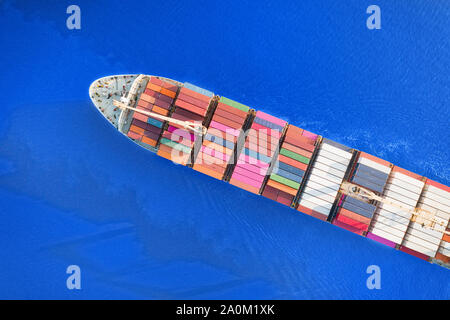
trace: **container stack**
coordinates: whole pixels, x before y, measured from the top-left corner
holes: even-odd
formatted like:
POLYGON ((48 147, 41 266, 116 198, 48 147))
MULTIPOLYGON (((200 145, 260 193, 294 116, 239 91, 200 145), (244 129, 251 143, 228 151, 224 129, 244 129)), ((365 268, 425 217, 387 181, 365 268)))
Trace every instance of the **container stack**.
MULTIPOLYGON (((450 213, 449 209, 450 203, 450 189, 449 187, 433 181, 429 180, 428 179, 427 184, 429 184, 429 191, 434 194, 433 200, 441 203, 445 204, 445 210, 439 210, 439 217, 442 218, 447 217, 447 223, 446 232, 450 232, 450 213), (442 214, 445 211, 446 215, 442 214), (439 197, 434 196, 438 195, 439 197)), ((434 258, 446 264, 450 264, 450 234, 443 234, 438 250, 434 258)), ((437 204, 432 205, 425 209, 430 209, 430 207, 436 207, 437 204)), ((425 203, 421 205, 425 208, 425 203)))
MULTIPOLYGON (((435 256, 435 258, 443 263, 448 264, 450 264, 450 235, 448 234, 443 234, 440 245, 438 251, 435 256)), ((446 230, 448 232, 450 232, 450 224, 448 224, 446 230)))
MULTIPOLYGON (((445 229, 446 232, 450 232, 450 187, 444 185, 428 179, 426 182, 427 192, 424 198, 420 200, 420 207, 427 210, 437 209, 436 216, 447 221, 447 225, 445 229)), ((447 264, 450 264, 450 234, 443 233, 439 247, 435 255, 435 259, 447 264)), ((444 229, 438 228, 439 231, 444 229)))
POLYGON ((334 204, 342 182, 352 157, 352 149, 328 139, 323 139, 309 175, 308 179, 302 192, 297 210, 325 221, 327 219, 334 204))
MULTIPOLYGON (((185 82, 179 93, 175 102, 175 109, 171 117, 178 120, 202 124, 208 111, 209 106, 214 93, 185 82)), ((192 148, 197 138, 192 132, 185 129, 179 125, 171 123, 162 135, 160 142, 160 146, 157 154, 177 163, 185 165, 190 164, 192 148)))
POLYGON ((404 209, 384 203, 379 203, 375 212, 367 237, 382 243, 391 247, 397 247, 397 245, 401 245, 410 221, 412 214, 407 210, 413 210, 416 206, 424 186, 424 182, 422 177, 416 174, 401 168, 394 166, 389 177, 383 193, 383 197, 401 205, 404 209))
POLYGON ((446 230, 450 216, 450 188, 429 179, 427 179, 422 195, 419 201, 418 207, 425 210, 431 214, 430 218, 437 222, 432 229, 423 227, 421 221, 411 221, 404 238, 400 250, 406 248, 415 252, 407 252, 416 256, 423 255, 420 257, 428 261, 428 257, 438 257, 444 262, 450 258, 450 245, 449 243, 450 237, 444 233, 446 230))
MULTIPOLYGON (((351 174, 349 181, 376 193, 381 194, 387 181, 392 165, 388 162, 366 153, 360 152, 358 160, 351 174)), ((368 230, 371 221, 376 208, 376 206, 348 196, 343 195, 341 199, 339 205, 333 224, 341 227, 357 234, 362 235, 368 230)))
POLYGON ((357 234, 363 235, 368 229, 376 207, 373 205, 348 196, 342 196, 339 203, 339 206, 336 217, 332 223, 335 225, 357 234))
POLYGON ((295 126, 289 125, 283 142, 280 148, 279 154, 276 162, 262 194, 264 196, 280 203, 290 206, 292 203, 297 193, 313 154, 318 135, 312 133, 295 126))
POLYGON ((250 108, 244 105, 224 97, 221 97, 213 116, 206 135, 205 135, 201 149, 196 158, 193 169, 218 179, 221 180, 224 176, 227 166, 230 162, 235 164, 234 151, 238 138, 242 131, 242 128, 247 118, 250 108))
POLYGON ((264 181, 265 177, 273 156, 278 147, 286 122, 286 121, 277 118, 262 112, 258 111, 250 128, 246 138, 244 147, 242 149, 230 180, 231 184, 253 193, 258 194, 264 181))
MULTIPOLYGON (((144 92, 141 94, 136 108, 140 110, 157 113, 164 116, 167 116, 177 92, 178 86, 170 82, 161 80, 155 77, 151 77, 144 92)), ((132 118, 132 122, 127 135, 136 142, 146 147, 155 147, 161 134, 162 128, 164 122, 156 118, 150 117, 138 112, 134 112, 132 118)))

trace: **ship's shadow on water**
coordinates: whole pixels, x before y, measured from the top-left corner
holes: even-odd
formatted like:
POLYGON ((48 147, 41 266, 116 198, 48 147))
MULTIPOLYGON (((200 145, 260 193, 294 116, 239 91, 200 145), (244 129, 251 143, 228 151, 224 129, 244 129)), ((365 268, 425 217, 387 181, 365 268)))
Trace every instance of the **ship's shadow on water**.
MULTIPOLYGON (((0 188, 56 209, 60 221, 80 220, 95 228, 80 228, 76 235, 69 233, 38 245, 42 253, 56 257, 67 265, 72 261, 77 260, 99 281, 139 297, 156 298, 178 298, 225 297, 230 294, 235 297, 280 298, 310 298, 353 297, 353 286, 365 286, 365 267, 373 263, 373 257, 383 255, 391 260, 390 250, 277 204, 163 159, 135 145, 112 128, 92 106, 89 101, 43 105, 30 105, 17 108, 0 129, 0 188), (114 247, 125 242, 125 251, 136 252, 126 257, 114 247), (344 281, 344 275, 356 279, 354 284, 344 281), (189 274, 200 271, 205 273, 191 279, 189 274)), ((396 262, 423 267, 428 265, 411 257, 400 256, 396 262)), ((368 291, 356 297, 370 296, 368 291)), ((50 228, 50 232, 62 233, 50 228)))

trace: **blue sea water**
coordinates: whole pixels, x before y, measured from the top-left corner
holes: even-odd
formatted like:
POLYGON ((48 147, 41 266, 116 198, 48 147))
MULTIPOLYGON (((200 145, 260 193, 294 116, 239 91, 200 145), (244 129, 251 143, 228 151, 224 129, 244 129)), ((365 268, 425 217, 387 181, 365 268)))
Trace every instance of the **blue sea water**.
POLYGON ((111 74, 140 73, 160 75, 195 84, 274 115, 326 137, 383 158, 402 167, 449 185, 450 53, 450 4, 445 1, 285 1, 98 1, 76 0, 81 10, 81 30, 66 29, 66 9, 72 2, 51 0, 46 1, 0 0, 0 86, 2 94, 0 129, 0 298, 42 298, 75 299, 79 298, 214 299, 450 299, 450 271, 346 231, 160 158, 137 146, 113 129, 94 108, 88 96, 88 87, 94 79, 111 74), (82 290, 66 289, 66 267, 73 264, 81 266, 82 290), (381 7, 382 30, 366 29, 366 8, 373 3, 381 7), (376 264, 381 267, 381 290, 366 289, 367 266, 376 264))

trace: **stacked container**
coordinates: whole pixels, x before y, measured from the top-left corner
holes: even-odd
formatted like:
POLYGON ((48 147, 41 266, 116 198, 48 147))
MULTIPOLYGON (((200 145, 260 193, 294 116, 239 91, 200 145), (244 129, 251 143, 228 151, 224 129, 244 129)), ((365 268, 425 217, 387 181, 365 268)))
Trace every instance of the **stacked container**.
MULTIPOLYGON (((353 183, 361 186, 378 194, 382 194, 392 166, 389 162, 363 152, 360 152, 358 160, 350 176, 349 180, 353 183)), ((340 201, 336 217, 332 223, 353 232, 362 235, 367 231, 376 208, 376 206, 351 197, 343 195, 340 201)))
POLYGON ((292 125, 289 125, 287 129, 286 134, 273 169, 262 194, 264 196, 273 200, 284 204, 290 206, 296 196, 314 151, 318 135, 312 133, 292 125))
POLYGON ((286 121, 277 118, 262 112, 258 111, 246 138, 244 147, 242 149, 230 180, 231 184, 253 193, 258 194, 264 181, 265 177, 273 156, 278 147, 286 122, 286 121))
MULTIPOLYGON (((418 207, 426 211, 432 215, 429 218, 437 222, 433 228, 429 228, 423 227, 420 220, 416 222, 411 221, 403 240, 402 247, 407 248, 416 252, 415 256, 422 255, 426 259, 440 255, 439 248, 449 259, 450 253, 449 236, 444 234, 450 217, 450 197, 449 188, 434 181, 427 179, 422 195, 419 201, 418 207)), ((427 214, 423 213, 424 217, 427 214)))
MULTIPOLYGON (((161 80, 155 77, 151 77, 144 92, 140 96, 137 106, 137 109, 145 111, 152 112, 167 116, 178 89, 178 87, 170 82, 161 80)), ((132 118, 132 122, 127 135, 131 138, 145 147, 155 147, 162 131, 163 121, 152 117, 147 116, 138 112, 134 112, 132 118)))
MULTIPOLYGON (((427 185, 427 199, 421 199, 421 207, 427 210, 438 209, 436 214, 439 218, 446 219, 447 225, 445 229, 446 232, 450 232, 450 225, 449 221, 450 217, 450 189, 449 187, 428 179, 426 183, 427 185)), ((450 264, 450 235, 443 233, 439 247, 435 256, 435 259, 442 261, 443 263, 450 264)))
POLYGON ((244 105, 224 97, 221 97, 218 103, 207 132, 204 138, 201 149, 196 158, 193 168, 198 171, 211 176, 220 180, 224 177, 225 172, 229 163, 235 163, 234 154, 234 150, 240 134, 242 133, 242 128, 246 120, 250 108, 244 105))
POLYGON ((420 176, 404 169, 394 166, 392 170, 383 193, 384 198, 400 205, 406 209, 384 203, 379 203, 372 221, 370 231, 367 235, 367 237, 383 243, 388 246, 395 247, 401 244, 412 215, 408 210, 413 210, 416 206, 424 186, 423 178, 420 176))
POLYGON ((304 189, 302 192, 297 210, 315 217, 322 220, 327 220, 329 214, 334 204, 339 190, 352 157, 352 149, 328 139, 323 139, 321 144, 315 161, 312 165, 312 169, 309 176, 304 189))
MULTIPOLYGON (((179 93, 175 102, 175 109, 171 117, 178 120, 202 124, 208 111, 209 106, 214 93, 185 82, 179 93)), ((180 164, 186 165, 190 163, 191 151, 197 137, 191 132, 176 124, 171 123, 164 132, 160 141, 160 146, 157 154, 168 159, 180 164)))

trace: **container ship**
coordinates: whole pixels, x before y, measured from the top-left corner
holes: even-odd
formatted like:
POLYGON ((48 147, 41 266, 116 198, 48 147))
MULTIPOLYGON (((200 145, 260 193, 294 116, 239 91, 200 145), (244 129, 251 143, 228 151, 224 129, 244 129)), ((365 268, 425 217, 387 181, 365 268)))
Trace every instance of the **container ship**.
POLYGON ((95 106, 114 127, 140 146, 160 156, 252 193, 271 199, 298 211, 432 263, 450 268, 450 187, 404 169, 368 153, 351 148, 296 126, 278 118, 189 83, 183 83, 159 76, 141 75, 116 75, 98 79, 91 84, 89 94, 95 106))

